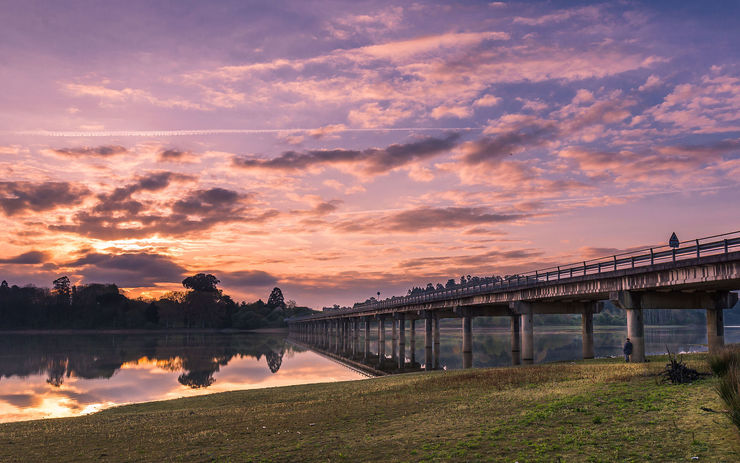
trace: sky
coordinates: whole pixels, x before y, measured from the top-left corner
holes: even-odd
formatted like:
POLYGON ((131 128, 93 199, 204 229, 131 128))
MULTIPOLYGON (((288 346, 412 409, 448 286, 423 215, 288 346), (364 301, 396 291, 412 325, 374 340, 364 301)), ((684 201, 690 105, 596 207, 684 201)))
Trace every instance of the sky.
POLYGON ((665 243, 673 231, 683 240, 739 230, 740 123, 740 5, 736 2, 651 1, 587 2, 374 2, 16 1, 0 0, 0 276, 11 284, 47 286, 64 274, 75 284, 116 283, 130 296, 157 297, 181 287, 183 277, 200 272, 213 273, 236 300, 265 300, 273 286, 281 286, 286 298, 313 307, 348 305, 375 295, 403 295, 409 287, 466 275, 504 275, 665 243))

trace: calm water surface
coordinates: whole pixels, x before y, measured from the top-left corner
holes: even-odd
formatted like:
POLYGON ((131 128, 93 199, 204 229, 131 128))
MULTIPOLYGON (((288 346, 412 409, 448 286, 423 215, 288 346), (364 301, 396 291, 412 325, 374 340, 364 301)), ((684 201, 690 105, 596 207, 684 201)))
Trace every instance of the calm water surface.
MULTIPOLYGON (((341 363, 290 341, 282 334, 3 334, 0 338, 0 422, 79 415, 122 404, 169 399, 232 390, 361 379, 365 376, 341 363)), ((580 327, 552 328, 535 327, 535 363, 578 359, 581 354, 580 327)), ((706 350, 706 328, 664 327, 647 327, 646 332, 646 349, 648 353, 683 352, 706 350)), ((511 364, 509 333, 507 329, 481 328, 473 330, 473 367, 503 366, 511 364)), ((442 327, 439 368, 450 369, 463 368, 460 329, 442 327)), ((621 355, 621 345, 627 330, 623 328, 597 328, 595 332, 595 350, 598 357, 621 355)), ((416 359, 422 367, 424 362, 423 332, 417 328, 416 359)), ((740 342, 740 327, 726 327, 726 343, 740 342)), ((377 353, 377 340, 370 336, 370 351, 377 353)), ((385 352, 389 358, 392 354, 392 342, 388 339, 385 352)), ((410 356, 410 343, 407 337, 407 360, 410 356)))

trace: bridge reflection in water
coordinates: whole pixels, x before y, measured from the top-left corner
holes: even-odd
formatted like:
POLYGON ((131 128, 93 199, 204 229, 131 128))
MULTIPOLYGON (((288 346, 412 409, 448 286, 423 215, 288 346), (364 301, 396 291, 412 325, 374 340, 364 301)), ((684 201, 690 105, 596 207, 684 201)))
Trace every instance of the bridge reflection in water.
POLYGON ((352 309, 328 310, 318 314, 288 320, 292 338, 328 352, 385 371, 431 370, 439 368, 440 346, 440 318, 461 318, 463 368, 473 367, 472 322, 474 317, 485 316, 510 317, 511 363, 532 363, 535 357, 533 315, 538 314, 580 314, 582 321, 582 358, 594 358, 593 315, 601 311, 606 300, 626 312, 628 334, 634 346, 633 361, 645 361, 645 341, 643 315, 644 309, 706 309, 708 350, 713 351, 724 344, 724 311, 737 303, 737 294, 732 292, 740 287, 740 231, 685 242, 678 248, 658 247, 582 262, 538 270, 490 283, 432 291, 420 296, 397 297, 355 305, 352 309), (416 360, 417 321, 422 321, 424 358, 416 360), (391 326, 392 350, 390 361, 385 351, 386 324, 391 326), (377 348, 373 354, 370 348, 371 323, 377 331, 377 348), (407 358, 407 331, 411 355, 407 358), (360 331, 365 344, 360 346, 360 331))

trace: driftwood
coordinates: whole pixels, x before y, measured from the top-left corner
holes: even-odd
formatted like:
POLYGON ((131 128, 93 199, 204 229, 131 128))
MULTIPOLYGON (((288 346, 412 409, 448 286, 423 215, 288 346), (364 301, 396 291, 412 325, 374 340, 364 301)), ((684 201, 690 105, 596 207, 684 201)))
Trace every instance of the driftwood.
POLYGON ((667 363, 663 371, 659 374, 661 378, 661 382, 665 383, 669 382, 673 384, 681 384, 693 382, 707 375, 699 372, 686 366, 681 357, 678 357, 670 352, 666 345, 666 349, 668 353, 669 363, 667 363))

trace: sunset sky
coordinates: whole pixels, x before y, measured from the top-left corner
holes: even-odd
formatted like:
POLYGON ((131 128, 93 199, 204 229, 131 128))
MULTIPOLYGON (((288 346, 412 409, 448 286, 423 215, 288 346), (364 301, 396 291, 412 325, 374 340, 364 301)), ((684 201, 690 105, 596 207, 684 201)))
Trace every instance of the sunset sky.
POLYGON ((404 294, 409 287, 466 275, 505 274, 609 254, 619 250, 666 243, 672 231, 684 240, 740 229, 740 2, 376 2, 0 1, 0 268, 0 277, 12 284, 50 286, 53 279, 67 274, 74 283, 112 282, 131 295, 157 296, 181 287, 183 277, 198 272, 214 273, 236 300, 265 299, 274 285, 302 305, 350 304, 381 292, 383 297, 404 294))

